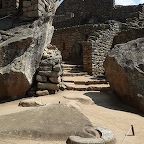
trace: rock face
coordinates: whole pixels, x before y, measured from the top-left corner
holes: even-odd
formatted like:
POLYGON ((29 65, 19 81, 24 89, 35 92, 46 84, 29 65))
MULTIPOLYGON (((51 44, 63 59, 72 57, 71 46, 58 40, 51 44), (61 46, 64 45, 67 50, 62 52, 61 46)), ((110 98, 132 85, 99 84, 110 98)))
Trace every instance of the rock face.
POLYGON ((0 45, 0 99, 7 98, 19 98, 24 96, 26 92, 30 87, 33 81, 34 73, 35 75, 36 70, 39 66, 44 49, 51 41, 54 29, 52 25, 52 16, 53 16, 56 9, 57 1, 53 1, 53 5, 49 5, 53 7, 54 7, 52 12, 48 10, 49 16, 45 17, 42 17, 32 22, 28 22, 24 25, 20 25, 16 27, 3 32, 0 31, 2 39, 0 45), (5 40, 4 36, 6 36, 5 40))
POLYGON ((110 84, 112 90, 114 90, 121 99, 125 102, 136 107, 141 111, 144 112, 144 38, 140 38, 132 41, 130 41, 124 44, 120 44, 116 45, 115 46, 109 53, 105 61, 104 65, 105 69, 105 73, 108 80, 110 84))

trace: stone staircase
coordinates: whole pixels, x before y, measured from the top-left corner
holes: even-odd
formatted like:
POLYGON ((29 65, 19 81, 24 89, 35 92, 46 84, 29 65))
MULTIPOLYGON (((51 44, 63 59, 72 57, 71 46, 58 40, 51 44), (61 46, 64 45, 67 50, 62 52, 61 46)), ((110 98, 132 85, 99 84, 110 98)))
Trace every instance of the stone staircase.
POLYGON ((65 89, 69 90, 82 91, 100 91, 109 89, 110 86, 109 85, 107 81, 103 78, 96 78, 93 76, 88 75, 86 71, 85 73, 83 70, 83 66, 81 65, 64 64, 63 65, 63 84, 65 88, 65 89))

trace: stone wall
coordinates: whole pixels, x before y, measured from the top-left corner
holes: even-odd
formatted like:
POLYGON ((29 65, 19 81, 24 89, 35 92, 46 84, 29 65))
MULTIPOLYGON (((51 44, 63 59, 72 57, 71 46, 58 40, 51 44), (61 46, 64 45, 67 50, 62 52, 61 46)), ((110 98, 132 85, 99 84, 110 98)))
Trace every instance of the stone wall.
POLYGON ((84 25, 82 26, 70 27, 62 29, 59 29, 55 30, 52 40, 52 44, 57 46, 57 48, 61 51, 62 55, 64 61, 72 61, 78 63, 82 63, 83 56, 82 53, 83 53, 82 46, 82 42, 87 40, 89 35, 90 35, 94 32, 93 31, 98 29, 98 26, 96 25, 84 25))
POLYGON ((83 47, 83 67, 84 71, 87 71, 88 73, 88 74, 92 75, 92 44, 90 42, 86 41, 85 41, 82 43, 83 47))
POLYGON ((105 56, 110 49, 112 45, 114 36, 119 32, 119 23, 118 23, 111 21, 110 22, 106 24, 92 25, 88 25, 78 26, 55 30, 55 32, 52 39, 52 44, 56 45, 61 52, 63 57, 64 62, 65 61, 71 61, 74 63, 79 64, 83 64, 84 70, 85 70, 90 74, 99 75, 103 75, 104 73, 103 63, 105 59, 105 56))
POLYGON ((31 18, 35 18, 43 16, 47 17, 48 15, 48 11, 52 11, 50 12, 54 11, 51 9, 55 7, 52 6, 55 5, 55 2, 51 0, 52 1, 48 0, 28 0, 30 1, 24 0, 23 3, 23 16, 26 17, 31 18))
POLYGON ((91 13, 94 13, 95 15, 106 14, 112 10, 114 5, 114 0, 65 0, 60 6, 57 10, 56 14, 65 14, 67 12, 71 12, 75 14, 75 15, 84 16, 91 13))
POLYGON ((119 31, 120 30, 119 23, 112 21, 111 20, 108 26, 110 26, 106 29, 101 29, 100 31, 96 31, 92 36, 91 35, 89 40, 90 40, 92 44, 92 71, 93 75, 102 76, 104 75, 104 69, 103 64, 105 60, 105 58, 108 52, 111 48, 113 43, 113 39, 114 37, 119 31))
POLYGON ((44 50, 43 54, 39 67, 35 76, 36 85, 32 85, 34 86, 26 93, 30 96, 35 96, 33 95, 40 96, 52 94, 55 94, 60 88, 62 84, 62 73, 63 75, 62 66, 62 57, 60 52, 55 46, 49 45, 44 49, 44 50))
MULTIPOLYGON (((68 12, 70 13, 74 13, 74 18, 73 16, 72 20, 67 21, 68 25, 67 23, 67 26, 70 26, 80 24, 93 23, 93 20, 96 24, 96 22, 100 21, 104 22, 106 17, 110 15, 110 14, 113 9, 114 4, 114 0, 65 0, 59 7, 57 10, 56 15, 64 15, 68 12)), ((54 23, 54 26, 58 26, 58 24, 56 23, 54 23)), ((61 27, 65 27, 66 25, 63 26, 62 24, 61 27)), ((63 20, 65 20, 64 18, 63 20)))
POLYGON ((112 15, 112 19, 115 20, 123 22, 127 22, 125 21, 129 18, 134 18, 143 19, 144 9, 144 5, 143 5, 139 4, 141 5, 129 6, 116 6, 113 10, 112 15))
POLYGON ((53 16, 54 16, 54 15, 53 11, 55 11, 56 9, 58 5, 59 1, 57 0, 20 0, 22 1, 18 0, 2 0, 1 2, 0 13, 0 17, 6 16, 10 14, 21 14, 17 12, 21 11, 24 18, 33 19, 35 19, 43 16, 46 17, 50 16, 48 13, 49 11, 51 12, 51 16, 53 16), (55 3, 57 3, 57 6, 55 6, 55 3), (55 9, 55 10, 52 10, 54 9, 55 9))
POLYGON ((74 25, 78 25, 99 23, 103 23, 107 21, 108 20, 114 20, 122 22, 125 22, 130 18, 144 19, 144 5, 140 4, 141 5, 127 6, 115 6, 115 1, 113 0, 71 0, 65 0, 59 7, 57 10, 56 17, 56 19, 54 23, 54 26, 58 28, 74 26, 74 25), (74 17, 70 18, 72 19, 67 19, 66 15, 64 15, 68 12, 69 13, 74 13, 74 17), (63 19, 59 20, 61 21, 56 20, 62 16, 60 15, 63 15, 63 19))

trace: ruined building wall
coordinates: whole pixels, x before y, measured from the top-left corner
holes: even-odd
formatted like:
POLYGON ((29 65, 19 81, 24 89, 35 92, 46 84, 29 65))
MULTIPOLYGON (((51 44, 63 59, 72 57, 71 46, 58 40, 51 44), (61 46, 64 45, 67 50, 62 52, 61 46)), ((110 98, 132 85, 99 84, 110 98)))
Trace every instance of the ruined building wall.
MULTIPOLYGON (((88 23, 90 18, 94 17, 95 19, 95 21, 104 21, 105 17, 109 15, 113 9, 114 4, 114 0, 65 0, 59 7, 56 12, 57 22, 59 22, 58 15, 61 17, 61 15, 66 15, 66 13, 73 13, 74 15, 72 23, 70 19, 70 23, 74 25, 79 24, 84 24, 88 23)), ((62 20, 66 20, 66 16, 65 19, 62 20)), ((69 21, 66 22, 69 23, 69 21)))
POLYGON ((114 37, 115 37, 120 30, 120 26, 119 23, 115 22, 113 22, 113 21, 109 23, 107 28, 103 29, 99 30, 101 31, 96 31, 93 35, 93 39, 91 36, 90 39, 92 46, 92 74, 98 76, 103 76, 104 74, 104 70, 105 72, 103 65, 103 64, 105 60, 105 58, 110 49, 111 49, 113 42, 114 37))
MULTIPOLYGON (((23 15, 26 17, 31 18, 35 17, 34 18, 43 16, 47 16, 48 15, 48 11, 52 11, 50 12, 54 11, 52 9, 55 3, 54 1, 44 0, 32 0, 26 1, 24 0, 23 3, 23 15)), ((57 0, 57 4, 58 6, 58 2, 57 0)))
POLYGON ((82 52, 83 54, 82 47, 82 42, 87 40, 89 35, 91 35, 95 29, 96 30, 97 30, 97 26, 89 25, 82 25, 84 26, 79 26, 71 27, 60 29, 55 30, 52 40, 52 44, 57 46, 57 48, 61 51, 62 55, 64 61, 73 61, 78 63, 82 63, 82 52))
POLYGON ((67 13, 65 12, 70 12, 75 14, 76 15, 83 16, 90 13, 93 13, 97 15, 105 14, 112 10, 114 5, 114 0, 64 0, 64 1, 57 10, 56 14, 58 15, 63 14, 67 13))
POLYGON ((126 20, 126 19, 130 18, 134 18, 143 19, 144 9, 144 5, 143 5, 139 4, 141 5, 129 6, 117 6, 113 9, 112 18, 113 19, 118 21, 125 22, 126 20))
MULTIPOLYGON (((56 8, 56 6, 54 7, 56 1, 57 1, 57 6, 59 2, 58 0, 53 1, 54 0, 48 1, 50 0, 20 0, 22 1, 18 0, 0 0, 0 17, 6 16, 10 14, 15 14, 19 11, 21 11, 23 13, 23 17, 31 19, 41 17, 41 16, 48 17, 48 13, 50 10, 51 14, 54 10, 52 10, 52 8, 56 8)), ((50 15, 52 16, 55 14, 50 15)))
POLYGON ((65 0, 59 7, 57 10, 55 22, 54 20, 54 26, 58 28, 66 27, 70 26, 88 24, 93 23, 103 23, 108 20, 114 20, 122 22, 126 22, 128 18, 134 18, 143 19, 144 17, 144 5, 140 4, 141 5, 127 6, 115 6, 115 1, 113 0, 77 0, 79 1, 73 0, 65 0), (67 13, 72 13, 73 15, 74 16, 68 19, 66 12, 67 13), (63 16, 61 20, 61 18, 62 14, 63 16))
POLYGON ((60 29, 56 30, 53 36, 52 43, 52 44, 57 46, 60 51, 61 51, 63 58, 64 61, 72 61, 77 64, 83 64, 84 70, 88 72, 90 74, 99 75, 103 75, 104 73, 103 63, 105 59, 105 57, 107 53, 110 49, 112 45, 114 36, 116 35, 119 30, 119 24, 117 23, 110 22, 110 24, 89 25, 77 26, 69 28, 60 29))

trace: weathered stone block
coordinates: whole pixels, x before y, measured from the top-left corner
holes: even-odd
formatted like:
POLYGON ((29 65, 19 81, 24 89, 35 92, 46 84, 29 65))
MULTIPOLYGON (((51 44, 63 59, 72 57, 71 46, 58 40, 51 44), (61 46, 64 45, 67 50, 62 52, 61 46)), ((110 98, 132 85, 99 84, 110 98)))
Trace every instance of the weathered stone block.
POLYGON ((61 77, 60 76, 58 77, 49 77, 49 80, 53 83, 60 84, 61 82, 61 77))
POLYGON ((37 75, 36 78, 37 81, 40 82, 47 82, 47 77, 45 76, 37 75))
POLYGON ((59 90, 59 84, 45 83, 41 83, 39 82, 37 87, 39 88, 37 89, 46 90, 59 90))
POLYGON ((41 91, 37 91, 36 94, 38 96, 44 96, 49 95, 49 94, 48 90, 45 90, 41 91))

